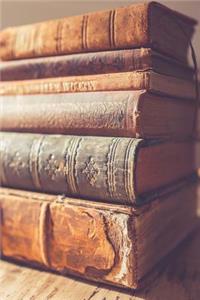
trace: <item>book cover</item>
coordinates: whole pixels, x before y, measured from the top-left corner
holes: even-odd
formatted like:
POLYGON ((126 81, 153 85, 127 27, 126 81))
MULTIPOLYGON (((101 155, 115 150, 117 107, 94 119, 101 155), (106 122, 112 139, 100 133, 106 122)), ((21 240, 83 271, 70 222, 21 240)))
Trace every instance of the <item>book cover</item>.
POLYGON ((180 98, 183 99, 191 99, 195 100, 197 96, 195 82, 191 80, 187 80, 165 75, 159 74, 152 71, 135 71, 133 72, 112 73, 106 74, 102 74, 78 76, 60 77, 30 80, 12 81, 0 81, 0 95, 16 95, 43 94, 84 92, 107 91, 138 90, 147 90, 152 93, 162 95, 180 98))
POLYGON ((192 136, 194 131, 195 105, 192 101, 182 100, 152 94, 144 90, 139 91, 120 91, 80 93, 26 95, 4 96, 0 96, 0 121, 1 131, 8 131, 38 133, 61 134, 104 136, 134 137, 147 139, 154 138, 184 138, 192 136))
POLYGON ((101 204, 90 201, 85 201, 58 196, 0 188, 0 205, 2 217, 1 228, 2 235, 1 244, 2 257, 10 258, 34 266, 38 266, 65 274, 69 274, 94 281, 107 283, 118 286, 134 289, 140 287, 146 274, 186 236, 196 226, 197 183, 188 181, 183 187, 177 185, 173 193, 167 193, 162 196, 158 196, 150 203, 138 208, 132 208, 128 206, 101 204))
POLYGON ((116 49, 148 47, 158 50, 175 58, 186 63, 187 59, 187 52, 194 29, 196 21, 155 2, 140 3, 111 10, 96 12, 78 16, 67 17, 62 19, 52 20, 34 24, 7 28, 0 33, 0 59, 5 60, 44 56, 97 51, 116 49), (125 30, 120 29, 125 28, 125 30))
POLYGON ((62 193, 71 196, 83 198, 100 200, 106 202, 114 202, 132 204, 136 202, 141 203, 143 195, 192 174, 198 167, 195 161, 195 142, 191 141, 183 141, 177 142, 173 141, 163 142, 159 141, 149 142, 141 139, 129 138, 80 136, 49 135, 22 133, 15 133, 1 132, 0 135, 1 142, 0 146, 1 160, 1 185, 28 190, 34 190, 58 194, 62 193))
POLYGON ((194 70, 190 67, 180 63, 176 60, 161 54, 149 48, 142 48, 140 49, 133 49, 115 50, 65 55, 59 55, 57 56, 32 58, 8 61, 1 61, 0 68, 0 80, 4 81, 19 80, 44 78, 57 77, 74 76, 111 73, 137 71, 141 71, 150 70, 170 76, 182 78, 190 80, 194 77, 194 70))

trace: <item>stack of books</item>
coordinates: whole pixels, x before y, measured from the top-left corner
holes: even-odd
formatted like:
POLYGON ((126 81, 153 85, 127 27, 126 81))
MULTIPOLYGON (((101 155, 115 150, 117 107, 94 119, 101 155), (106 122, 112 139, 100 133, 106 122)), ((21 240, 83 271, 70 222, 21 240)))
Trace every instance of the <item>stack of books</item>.
POLYGON ((187 55, 196 21, 155 2, 146 4, 137 4, 117 9, 6 29, 0 33, 0 55, 1 59, 0 106, 1 131, 0 135, 1 171, 0 177, 2 186, 0 190, 1 226, 1 249, 3 257, 67 274, 128 288, 138 288, 152 268, 178 244, 194 228, 196 221, 197 164, 195 156, 196 143, 193 137, 196 114, 196 95, 193 69, 188 66, 187 55))

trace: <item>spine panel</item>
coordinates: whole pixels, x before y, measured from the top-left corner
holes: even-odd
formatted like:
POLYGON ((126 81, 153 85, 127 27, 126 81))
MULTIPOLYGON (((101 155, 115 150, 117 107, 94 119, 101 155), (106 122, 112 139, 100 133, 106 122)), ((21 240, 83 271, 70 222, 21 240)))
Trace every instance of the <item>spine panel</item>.
POLYGON ((0 97, 0 107, 1 105, 0 115, 1 131, 17 131, 41 133, 72 134, 114 136, 127 136, 136 137, 135 126, 135 112, 141 93, 139 92, 103 92, 101 93, 83 93, 52 95, 48 95, 10 96, 4 96, 0 97))
POLYGON ((88 53, 50 57, 22 60, 18 61, 18 60, 6 62, 1 62, 0 67, 0 72, 1 76, 0 80, 5 81, 43 78, 58 77, 83 75, 112 73, 139 70, 147 70, 152 68, 152 60, 151 56, 152 54, 150 49, 136 49, 132 50, 125 50, 88 53))
POLYGON ((135 90, 148 89, 149 85, 150 77, 150 72, 126 72, 124 73, 116 73, 92 75, 80 76, 63 77, 42 79, 29 80, 23 81, 14 81, 0 82, 0 95, 15 95, 22 94, 26 95, 31 94, 43 94, 60 93, 83 92, 108 91, 131 90, 135 90))

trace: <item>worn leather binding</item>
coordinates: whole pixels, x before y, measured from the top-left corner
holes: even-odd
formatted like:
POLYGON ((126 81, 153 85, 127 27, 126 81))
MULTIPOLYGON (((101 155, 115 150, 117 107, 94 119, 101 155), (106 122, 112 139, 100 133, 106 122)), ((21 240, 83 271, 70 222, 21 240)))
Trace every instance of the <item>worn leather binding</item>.
POLYGON ((79 54, 55 56, 48 57, 18 60, 1 62, 0 67, 0 80, 4 81, 19 80, 44 78, 57 77, 97 74, 133 71, 138 70, 143 71, 148 70, 152 70, 159 73, 167 75, 191 80, 194 75, 193 69, 180 63, 176 60, 170 58, 166 56, 154 51, 149 48, 144 48, 140 49, 129 49, 100 52, 83 53, 79 54))
POLYGON ((173 193, 165 193, 162 197, 158 196, 150 203, 138 208, 132 208, 127 206, 99 204, 92 201, 85 201, 57 196, 0 188, 0 207, 2 212, 1 233, 1 250, 3 257, 11 258, 23 262, 65 274, 71 274, 94 281, 107 283, 123 287, 134 288, 140 287, 146 274, 167 254, 193 229, 197 219, 196 214, 197 184, 188 181, 186 185, 181 187, 177 185, 173 193))
POLYGON ((0 121, 1 131, 11 131, 37 133, 64 134, 104 136, 119 136, 143 138, 176 138, 193 136, 193 121, 195 114, 195 105, 192 101, 180 100, 154 95, 144 90, 140 91, 97 92, 85 93, 70 93, 64 94, 32 95, 0 96, 0 121))
POLYGON ((70 196, 114 202, 133 204, 136 200, 139 204, 141 199, 137 197, 161 187, 188 175, 193 173, 197 168, 194 159, 194 142, 174 142, 162 143, 158 142, 146 145, 144 140, 131 138, 105 137, 67 136, 18 133, 10 133, 2 132, 0 135, 1 142, 0 146, 1 160, 1 185, 28 190, 34 190, 59 194, 62 193, 70 196))
POLYGON ((151 47, 180 60, 186 62, 188 43, 191 38, 196 21, 155 2, 141 3, 128 6, 107 11, 96 12, 85 15, 68 17, 61 19, 48 21, 35 24, 8 28, 4 30, 0 33, 0 58, 4 60, 52 55, 74 53, 130 48, 151 47), (185 28, 188 38, 186 40, 180 26, 185 28), (120 29, 125 28, 125 30, 120 29))
POLYGON ((194 82, 170 76, 159 74, 152 71, 136 71, 132 72, 113 73, 92 75, 64 77, 17 81, 8 81, 0 82, 0 95, 8 95, 49 94, 56 93, 83 92, 106 91, 135 90, 147 90, 154 93, 187 99, 195 99, 196 97, 195 83, 194 82))

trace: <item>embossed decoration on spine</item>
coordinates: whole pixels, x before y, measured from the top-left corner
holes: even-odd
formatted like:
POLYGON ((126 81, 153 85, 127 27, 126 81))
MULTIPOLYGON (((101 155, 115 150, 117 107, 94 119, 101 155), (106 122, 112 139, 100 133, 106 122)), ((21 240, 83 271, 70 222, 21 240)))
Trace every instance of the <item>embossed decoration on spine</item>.
POLYGON ((44 169, 49 177, 50 177, 52 181, 60 180, 59 179, 59 175, 64 175, 68 174, 68 170, 66 166, 64 161, 59 161, 55 159, 55 155, 54 154, 50 154, 46 162, 48 162, 47 163, 44 169))
POLYGON ((12 169, 13 173, 14 173, 18 176, 20 176, 23 171, 23 170, 25 167, 25 162, 24 164, 23 159, 19 152, 15 152, 15 155, 11 157, 11 158, 8 164, 9 168, 12 169))
POLYGON ((134 162, 135 152, 142 140, 127 138, 95 137, 85 136, 81 137, 77 136, 27 134, 2 132, 0 136, 7 148, 11 148, 10 156, 6 155, 6 149, 1 146, 2 159, 1 163, 4 167, 5 172, 2 184, 12 187, 54 193, 59 193, 87 198, 112 202, 129 203, 135 199, 134 188, 134 177, 135 167, 134 162))
POLYGON ((82 171, 82 173, 86 175, 86 177, 90 184, 91 185, 93 186, 95 183, 97 179, 97 177, 99 174, 99 168, 98 168, 94 159, 92 156, 90 156, 88 162, 85 163, 85 167, 82 171))

